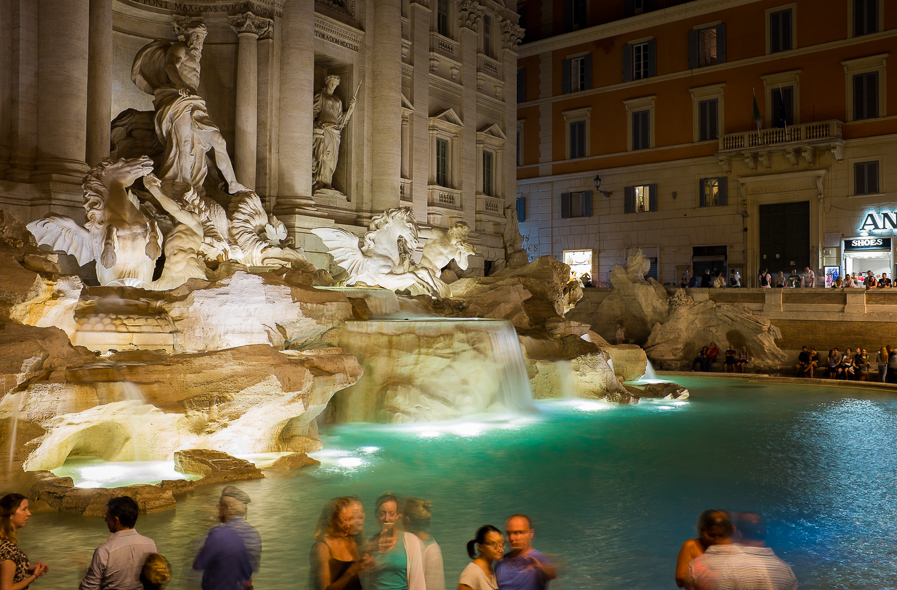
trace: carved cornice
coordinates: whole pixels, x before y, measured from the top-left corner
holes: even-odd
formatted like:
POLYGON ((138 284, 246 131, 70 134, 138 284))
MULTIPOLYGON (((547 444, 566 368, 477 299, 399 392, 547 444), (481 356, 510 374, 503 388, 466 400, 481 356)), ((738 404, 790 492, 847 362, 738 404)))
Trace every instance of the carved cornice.
POLYGON ((315 15, 315 37, 336 45, 358 53, 362 43, 364 36, 363 32, 343 24, 333 19, 319 15, 315 15))
POLYGON ((234 15, 249 12, 268 18, 281 17, 285 0, 122 0, 129 4, 171 11, 175 13, 194 15, 211 14, 221 14, 234 15))
POLYGON ((260 37, 268 33, 273 25, 273 20, 258 16, 250 12, 228 18, 231 27, 237 35, 246 34, 251 34, 257 37, 260 37))
POLYGON ((479 22, 485 11, 479 4, 477 0, 458 0, 458 8, 460 24, 460 28, 467 28, 477 33, 479 22))
POLYGON ((500 24, 501 30, 501 36, 502 48, 516 51, 517 47, 520 43, 524 35, 525 30, 523 28, 509 20, 503 19, 500 24))

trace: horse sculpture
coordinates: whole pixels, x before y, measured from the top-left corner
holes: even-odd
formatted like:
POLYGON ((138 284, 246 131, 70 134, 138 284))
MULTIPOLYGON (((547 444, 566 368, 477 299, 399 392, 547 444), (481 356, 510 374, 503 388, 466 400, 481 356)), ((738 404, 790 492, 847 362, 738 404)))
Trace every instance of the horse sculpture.
POLYGON ((136 158, 106 159, 90 170, 83 182, 84 195, 83 200, 87 220, 83 227, 67 216, 51 215, 27 225, 39 243, 74 256, 80 266, 95 259, 97 278, 102 286, 129 286, 147 288, 151 282, 156 260, 161 253, 162 238, 155 220, 148 219, 141 210, 138 199, 127 189, 138 179, 152 172, 153 164, 148 156, 136 158))

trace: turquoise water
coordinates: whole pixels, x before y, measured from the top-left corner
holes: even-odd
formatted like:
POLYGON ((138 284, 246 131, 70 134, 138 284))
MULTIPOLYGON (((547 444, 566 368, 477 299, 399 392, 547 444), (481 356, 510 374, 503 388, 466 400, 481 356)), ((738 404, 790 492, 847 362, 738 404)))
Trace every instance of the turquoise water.
MULTIPOLYGON (((481 523, 499 525, 510 512, 526 512, 536 520, 535 547, 558 557, 564 577, 551 587, 569 589, 672 588, 675 557, 682 541, 692 535, 696 515, 708 507, 764 513, 770 526, 770 544, 793 568, 803 589, 844 588, 871 590, 897 587, 897 413, 897 395, 856 390, 754 384, 710 379, 675 379, 693 392, 688 402, 649 402, 627 407, 579 400, 539 403, 539 415, 508 420, 411 427, 344 425, 325 432, 321 467, 303 474, 268 473, 267 479, 239 484, 253 498, 248 519, 260 530, 264 545, 261 574, 255 579, 258 590, 291 590, 305 587, 312 530, 324 501, 336 495, 358 494, 366 503, 368 532, 374 532, 373 501, 384 490, 427 498, 435 504, 432 532, 444 550, 447 588, 454 588, 467 559, 463 546, 481 523)), ((52 570, 43 587, 76 587, 94 549, 108 534, 101 519, 47 513, 35 515, 19 537, 28 556, 48 562, 52 570)), ((153 538, 176 569, 174 588, 186 588, 191 544, 214 522, 218 487, 202 489, 181 500, 175 512, 141 516, 137 529, 153 538)))

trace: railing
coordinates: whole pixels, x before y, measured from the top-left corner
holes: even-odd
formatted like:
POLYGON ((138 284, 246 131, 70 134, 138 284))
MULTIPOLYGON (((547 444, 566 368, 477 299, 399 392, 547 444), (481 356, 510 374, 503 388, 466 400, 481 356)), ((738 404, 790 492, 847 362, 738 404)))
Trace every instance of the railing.
POLYGON ((482 53, 477 53, 477 71, 485 74, 497 79, 501 80, 502 76, 501 74, 502 70, 500 62, 482 53))
POLYGON ((795 143, 802 143, 819 142, 831 140, 839 140, 843 137, 841 130, 843 123, 837 120, 825 121, 796 125, 785 128, 762 129, 757 131, 744 132, 724 135, 719 138, 719 152, 774 146, 795 143))
POLYGON ((456 61, 460 61, 460 44, 456 41, 443 36, 436 32, 430 32, 430 51, 452 59, 456 61))
POLYGON ((461 209, 461 190, 432 185, 428 187, 428 205, 432 206, 455 209, 461 209))
POLYGON ((489 196, 482 194, 477 194, 477 213, 485 214, 495 216, 503 216, 503 199, 489 196))

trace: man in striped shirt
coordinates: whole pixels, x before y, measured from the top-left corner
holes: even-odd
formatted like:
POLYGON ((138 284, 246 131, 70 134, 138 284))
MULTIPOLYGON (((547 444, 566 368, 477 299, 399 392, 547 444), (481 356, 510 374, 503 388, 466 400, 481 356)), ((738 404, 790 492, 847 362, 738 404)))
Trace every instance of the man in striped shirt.
POLYGON ((106 525, 112 534, 105 543, 96 549, 88 571, 80 585, 80 590, 142 590, 143 586, 140 580, 140 574, 147 557, 158 550, 153 540, 137 533, 134 528, 138 515, 138 505, 130 496, 122 496, 110 499, 107 506, 106 525))

